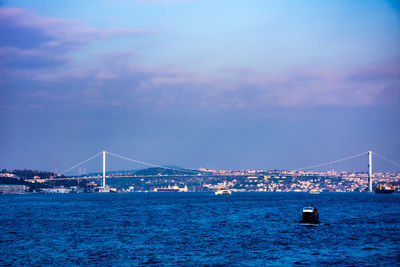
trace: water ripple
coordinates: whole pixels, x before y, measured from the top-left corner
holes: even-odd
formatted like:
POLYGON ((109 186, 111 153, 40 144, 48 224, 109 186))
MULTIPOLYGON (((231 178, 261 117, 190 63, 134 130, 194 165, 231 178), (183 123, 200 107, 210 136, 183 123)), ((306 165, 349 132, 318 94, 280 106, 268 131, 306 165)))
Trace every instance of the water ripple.
POLYGON ((146 194, 135 193, 131 194, 91 194, 0 196, 0 265, 114 265, 121 266, 144 265, 156 266, 173 265, 242 265, 249 266, 272 265, 382 265, 391 266, 400 264, 400 195, 381 196, 370 194, 322 194, 311 197, 307 194, 289 193, 238 193, 224 197, 201 193, 165 194, 150 193, 146 194), (322 223, 319 227, 302 227, 298 224, 302 206, 315 205, 320 210, 322 223))

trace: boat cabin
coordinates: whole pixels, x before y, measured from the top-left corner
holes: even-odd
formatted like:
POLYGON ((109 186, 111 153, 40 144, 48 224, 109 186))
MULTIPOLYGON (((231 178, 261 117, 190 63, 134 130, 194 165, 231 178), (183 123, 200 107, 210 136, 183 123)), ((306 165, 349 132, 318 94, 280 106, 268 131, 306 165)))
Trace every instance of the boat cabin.
POLYGON ((299 222, 306 224, 317 224, 320 222, 319 219, 319 213, 317 209, 318 208, 310 207, 304 207, 302 213, 302 220, 299 222))

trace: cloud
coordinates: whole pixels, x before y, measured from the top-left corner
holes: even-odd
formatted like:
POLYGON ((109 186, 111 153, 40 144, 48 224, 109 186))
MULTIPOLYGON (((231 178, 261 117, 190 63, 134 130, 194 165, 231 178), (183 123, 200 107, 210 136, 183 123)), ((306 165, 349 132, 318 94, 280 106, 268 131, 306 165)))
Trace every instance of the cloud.
POLYGON ((158 66, 148 66, 138 63, 135 51, 122 51, 109 53, 98 57, 98 61, 92 69, 57 72, 50 72, 42 70, 27 71, 23 79, 33 81, 52 89, 41 95, 29 95, 33 98, 57 101, 60 105, 70 106, 72 102, 75 106, 83 105, 94 108, 121 108, 130 109, 150 107, 154 110, 164 111, 183 110, 190 112, 247 111, 261 114, 271 108, 291 108, 321 106, 342 107, 361 107, 383 105, 398 105, 400 101, 400 78, 397 65, 371 65, 345 72, 335 72, 317 69, 305 66, 293 69, 279 75, 256 71, 246 68, 231 68, 229 71, 225 70, 224 75, 211 77, 194 72, 185 71, 175 66, 170 65, 158 66))
POLYGON ((276 74, 240 67, 230 67, 213 76, 187 71, 173 65, 151 66, 139 62, 137 52, 128 50, 110 52, 91 59, 90 67, 76 67, 74 58, 71 54, 93 40, 124 35, 132 35, 155 34, 153 30, 124 28, 104 29, 84 26, 82 22, 69 20, 42 17, 24 9, 1 8, 0 13, 0 72, 2 76, 0 85, 15 102, 22 105, 31 100, 38 101, 31 106, 46 106, 46 101, 57 107, 66 106, 110 107, 131 109, 150 106, 154 109, 165 110, 177 109, 190 111, 194 110, 203 112, 248 110, 260 113, 271 107, 290 108, 314 106, 353 107, 385 105, 398 105, 400 93, 400 66, 395 64, 368 65, 345 72, 324 70, 308 66, 301 66, 276 74), (15 92, 7 88, 14 88, 15 92))
POLYGON ((392 72, 398 67, 370 66, 345 73, 337 73, 305 67, 279 75, 275 75, 243 69, 245 73, 241 75, 241 69, 234 69, 234 79, 229 75, 217 77, 204 76, 194 72, 183 71, 173 66, 165 66, 151 67, 138 64, 134 59, 134 55, 129 59, 123 60, 119 53, 102 57, 108 64, 97 64, 101 67, 82 72, 65 73, 53 80, 54 86, 62 87, 66 80, 73 89, 77 102, 81 101, 96 106, 114 106, 130 108, 150 107, 160 110, 182 110, 208 112, 221 111, 252 111, 260 113, 269 108, 290 108, 320 106, 345 107, 357 107, 398 104, 400 92, 400 78, 392 72))
POLYGON ((350 82, 362 82, 385 81, 395 81, 400 79, 400 65, 387 64, 385 65, 376 65, 368 66, 361 68, 355 70, 351 72, 346 76, 346 80, 350 82))
POLYGON ((293 69, 282 74, 273 76, 266 74, 254 72, 253 74, 247 68, 242 76, 236 69, 235 75, 241 77, 240 84, 234 93, 239 96, 248 94, 255 96, 257 100, 251 106, 273 106, 288 107, 311 106, 336 106, 340 107, 347 106, 366 106, 390 104, 399 104, 400 82, 400 78, 399 65, 369 65, 345 73, 315 69, 311 67, 305 67, 293 69), (393 98, 387 97, 389 94, 393 98))
POLYGON ((0 59, 1 61, 0 66, 3 66, 5 68, 24 69, 43 68, 57 66, 62 65, 70 61, 70 57, 64 53, 53 53, 44 49, 23 49, 15 47, 0 47, 0 59))
POLYGON ((59 65, 70 63, 71 59, 68 55, 85 45, 94 40, 120 36, 155 34, 155 30, 134 28, 101 28, 84 26, 82 21, 69 20, 63 19, 42 17, 28 10, 15 8, 0 8, 0 64, 4 69, 23 68, 53 67, 58 64, 59 65))

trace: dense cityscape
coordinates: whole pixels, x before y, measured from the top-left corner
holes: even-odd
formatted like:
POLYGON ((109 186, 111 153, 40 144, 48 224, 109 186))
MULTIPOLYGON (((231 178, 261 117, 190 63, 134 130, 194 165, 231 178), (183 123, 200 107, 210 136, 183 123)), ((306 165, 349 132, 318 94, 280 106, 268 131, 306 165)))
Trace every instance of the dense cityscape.
MULTIPOLYGON (((343 192, 363 192, 368 190, 368 174, 362 172, 330 171, 326 172, 261 170, 217 170, 201 169, 194 171, 161 169, 163 168, 150 168, 145 170, 133 171, 115 172, 106 175, 106 192, 159 192, 163 189, 172 189, 169 191, 200 192, 209 192, 216 191, 225 187, 233 192, 343 192)), ((105 192, 102 186, 101 174, 97 174, 75 177, 66 177, 57 175, 53 173, 27 170, 3 170, 0 174, 0 192, 5 194, 10 193, 82 193, 105 192)), ((373 173, 373 187, 390 183, 398 193, 400 187, 400 173, 373 173)))

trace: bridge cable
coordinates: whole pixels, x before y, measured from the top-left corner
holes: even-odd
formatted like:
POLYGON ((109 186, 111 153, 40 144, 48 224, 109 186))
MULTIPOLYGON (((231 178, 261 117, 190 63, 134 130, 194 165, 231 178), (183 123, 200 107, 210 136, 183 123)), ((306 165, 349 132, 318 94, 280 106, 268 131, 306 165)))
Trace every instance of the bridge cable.
POLYGON ((196 170, 197 171, 192 170, 182 169, 172 168, 159 165, 154 164, 141 161, 133 159, 119 155, 107 151, 106 153, 107 153, 116 157, 137 163, 150 166, 155 167, 172 170, 180 171, 184 171, 198 173, 200 172, 196 170))
POLYGON ((388 159, 381 155, 376 153, 377 152, 373 152, 373 154, 386 161, 393 164, 394 165, 398 166, 399 168, 400 166, 400 164, 393 161, 389 159, 388 159))
POLYGON ((88 159, 81 162, 66 170, 60 173, 60 175, 62 175, 67 172, 85 163, 98 156, 103 152, 100 152, 95 155, 89 158, 88 159))
POLYGON ((295 169, 295 171, 303 170, 305 169, 309 169, 313 168, 320 167, 336 163, 350 159, 363 155, 369 152, 363 152, 354 155, 343 158, 338 160, 332 161, 325 163, 315 165, 301 168, 295 169))

